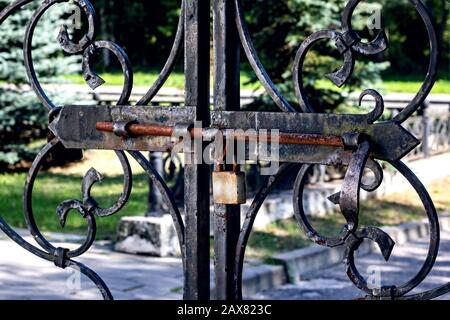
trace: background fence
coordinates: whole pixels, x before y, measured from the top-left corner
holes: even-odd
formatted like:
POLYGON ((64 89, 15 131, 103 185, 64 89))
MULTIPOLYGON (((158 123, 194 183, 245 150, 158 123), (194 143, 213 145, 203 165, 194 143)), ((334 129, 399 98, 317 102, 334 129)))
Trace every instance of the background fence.
MULTIPOLYGON (((419 111, 415 115, 405 122, 404 127, 423 142, 405 158, 409 161, 419 160, 450 151, 450 95, 430 95, 419 111)), ((168 155, 155 153, 152 157, 151 161, 171 187, 177 199, 183 201, 183 168, 181 159, 172 159, 168 155)), ((119 99, 121 92, 121 87, 109 86, 97 89, 94 93, 90 91, 84 86, 71 86, 66 90, 74 92, 81 97, 86 97, 80 100, 91 104, 93 99, 97 104, 106 105, 114 104, 119 99)), ((318 185, 343 178, 346 168, 318 166, 314 166, 310 172, 309 185, 318 185)), ((152 100, 151 106, 178 106, 184 104, 184 93, 182 89, 170 88, 163 88, 159 94, 152 100)), ((411 99, 412 94, 389 94, 384 96, 385 109, 392 111, 384 113, 388 116, 383 120, 388 120, 398 114, 411 99)), ((256 165, 247 165, 247 186, 249 195, 253 195, 263 178, 259 173, 260 167, 256 165)), ((246 105, 251 103, 264 92, 260 90, 241 90, 241 105, 246 105)), ((150 188, 149 203, 149 211, 158 211, 159 195, 150 188)), ((131 95, 130 103, 135 103, 146 92, 146 88, 136 88, 131 95)), ((280 191, 291 189, 295 175, 288 178, 276 188, 280 191)), ((356 106, 358 102, 358 96, 349 96, 349 102, 356 106)))

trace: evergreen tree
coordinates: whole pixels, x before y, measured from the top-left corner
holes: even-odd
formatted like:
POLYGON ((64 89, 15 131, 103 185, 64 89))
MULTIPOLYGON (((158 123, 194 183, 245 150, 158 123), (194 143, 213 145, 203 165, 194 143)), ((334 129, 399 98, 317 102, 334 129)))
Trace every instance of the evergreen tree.
MULTIPOLYGON (((0 44, 0 171, 16 166, 23 161, 27 162, 33 159, 39 146, 33 148, 33 142, 45 138, 47 123, 47 111, 34 94, 29 88, 23 61, 23 42, 26 26, 40 2, 36 1, 26 6, 20 11, 6 20, 0 28, 1 35, 0 44)), ((56 40, 65 12, 70 12, 67 4, 60 4, 50 9, 41 19, 35 31, 33 41, 33 56, 34 66, 41 84, 61 82, 63 74, 76 72, 80 68, 78 56, 65 56, 56 40)), ((61 94, 47 92, 53 101, 58 104, 63 103, 64 99, 61 94)), ((10 0, 0 0, 0 9, 2 9, 12 1, 10 0)))
MULTIPOLYGON (((341 30, 340 20, 343 9, 347 2, 342 0, 288 0, 284 1, 274 0, 259 0, 247 1, 243 2, 250 31, 263 64, 279 89, 293 105, 297 103, 292 79, 293 63, 296 52, 304 40, 314 32, 327 29, 341 30)), ((308 54, 304 67, 305 87, 311 105, 318 111, 327 111, 341 107, 345 107, 343 95, 355 89, 368 88, 380 81, 380 73, 389 66, 389 62, 383 62, 379 60, 382 56, 372 56, 367 58, 360 55, 355 55, 356 61, 355 71, 347 85, 342 89, 337 88, 324 76, 342 66, 343 60, 332 42, 323 41, 317 43, 308 54)), ((376 35, 377 30, 368 30, 367 23, 374 11, 380 9, 380 4, 374 3, 361 3, 356 9, 353 27, 360 32, 360 36, 371 39, 376 35)), ((249 108, 266 108, 268 104, 273 111, 277 109, 267 96, 249 108)))

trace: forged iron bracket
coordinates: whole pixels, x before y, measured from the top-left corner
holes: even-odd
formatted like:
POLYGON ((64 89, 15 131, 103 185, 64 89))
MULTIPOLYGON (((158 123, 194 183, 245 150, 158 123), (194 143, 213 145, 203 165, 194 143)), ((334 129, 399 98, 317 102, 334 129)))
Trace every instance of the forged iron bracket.
MULTIPOLYGON (((252 112, 212 111, 211 116, 211 128, 224 130, 238 128, 245 130, 253 130, 257 132, 264 130, 276 130, 285 134, 304 134, 341 137, 345 148, 330 145, 312 144, 306 145, 280 144, 279 154, 273 155, 258 149, 261 160, 271 161, 334 165, 339 163, 344 159, 348 159, 348 155, 357 142, 350 140, 363 135, 371 143, 371 151, 370 156, 374 159, 397 161, 414 149, 420 142, 399 124, 392 122, 373 123, 373 114, 361 115, 352 115, 252 112)), ((75 149, 96 149, 142 151, 170 151, 174 142, 172 137, 154 135, 150 136, 136 136, 130 135, 125 132, 121 135, 97 130, 97 122, 110 122, 116 127, 122 124, 138 123, 144 125, 155 125, 176 127, 182 124, 195 122, 195 108, 189 107, 170 107, 152 108, 132 106, 64 106, 50 125, 50 129, 54 135, 58 137, 66 148, 75 149)))
MULTIPOLYGON (((103 49, 112 53, 121 65, 124 82, 120 96, 114 106, 56 106, 40 83, 33 62, 33 40, 36 27, 44 13, 52 7, 69 0, 44 0, 31 18, 24 36, 24 64, 31 87, 49 113, 49 142, 39 153, 33 163, 25 183, 24 200, 24 214, 29 229, 39 247, 30 244, 18 234, 0 217, 0 229, 19 245, 39 257, 52 262, 60 268, 73 268, 85 275, 96 284, 104 299, 112 299, 111 293, 101 278, 92 270, 73 259, 87 252, 94 242, 96 231, 96 217, 105 217, 119 212, 129 199, 132 186, 132 171, 125 151, 140 164, 160 194, 173 220, 182 254, 184 277, 184 299, 205 300, 210 298, 210 251, 209 174, 209 166, 185 165, 183 174, 185 179, 185 220, 165 180, 140 151, 174 151, 174 143, 187 138, 197 137, 210 142, 216 134, 240 129, 245 134, 225 136, 235 139, 249 139, 262 133, 275 132, 279 134, 277 153, 268 153, 267 148, 274 140, 258 141, 256 154, 261 161, 281 162, 279 170, 264 182, 246 213, 241 229, 239 206, 215 206, 215 252, 216 298, 241 300, 243 267, 246 247, 258 212, 268 195, 284 176, 299 170, 294 186, 294 214, 308 237, 317 244, 330 247, 344 246, 348 277, 357 287, 370 295, 366 299, 433 299, 450 291, 450 283, 434 289, 412 295, 406 295, 423 281, 432 269, 439 250, 439 221, 436 210, 427 190, 411 170, 399 160, 421 143, 401 125, 421 107, 436 81, 438 72, 439 40, 430 11, 421 0, 409 0, 425 24, 430 44, 428 71, 420 89, 407 105, 389 121, 379 121, 384 111, 383 98, 377 91, 369 89, 360 94, 359 105, 365 96, 370 96, 376 101, 373 111, 367 114, 344 115, 315 113, 315 107, 309 103, 303 75, 305 58, 317 41, 333 40, 344 62, 339 69, 324 75, 337 86, 343 86, 351 78, 358 55, 371 56, 385 51, 389 45, 386 33, 381 29, 371 42, 362 42, 358 32, 352 29, 352 16, 361 0, 349 0, 343 12, 340 28, 318 31, 306 38, 298 49, 293 66, 293 82, 301 114, 278 90, 259 59, 246 22, 241 0, 214 0, 212 8, 214 15, 214 111, 210 110, 209 62, 202 59, 210 56, 211 28, 211 10, 198 0, 182 1, 180 18, 173 46, 163 70, 146 94, 133 106, 128 106, 133 86, 132 66, 125 51, 115 43, 96 39, 98 24, 96 12, 89 0, 73 0, 85 15, 87 23, 85 33, 76 43, 71 39, 66 26, 62 26, 57 40, 67 54, 82 54, 82 73, 90 88, 98 88, 105 82, 93 69, 93 57, 103 49), (377 160, 387 161, 408 181, 421 200, 429 221, 430 239, 428 254, 420 271, 406 283, 372 289, 356 268, 354 254, 365 239, 378 243, 384 258, 388 261, 395 244, 386 232, 374 227, 358 228, 359 190, 374 191, 379 187, 383 178, 383 170, 377 160), (54 247, 39 230, 35 220, 32 201, 34 183, 44 162, 59 150, 72 150, 93 149, 114 150, 121 164, 123 172, 123 191, 111 208, 104 208, 91 196, 91 190, 101 179, 100 173, 94 169, 89 170, 83 179, 81 200, 64 200, 57 208, 57 215, 63 227, 70 211, 76 211, 86 220, 88 231, 85 241, 75 250, 54 247), (329 200, 339 206, 347 222, 339 236, 332 238, 323 237, 313 228, 303 207, 303 197, 309 171, 314 164, 348 166, 341 192, 330 196, 329 200), (283 113, 239 112, 239 49, 240 45, 264 89, 283 113), (168 78, 185 43, 185 107, 152 108, 148 107, 168 78), (371 182, 363 181, 362 174, 365 169, 371 170, 376 178, 371 182)), ((0 25, 12 15, 34 0, 15 0, 0 12, 0 25)), ((197 150, 182 148, 184 155, 193 159, 197 150)), ((256 153, 247 146, 245 160, 256 153)))

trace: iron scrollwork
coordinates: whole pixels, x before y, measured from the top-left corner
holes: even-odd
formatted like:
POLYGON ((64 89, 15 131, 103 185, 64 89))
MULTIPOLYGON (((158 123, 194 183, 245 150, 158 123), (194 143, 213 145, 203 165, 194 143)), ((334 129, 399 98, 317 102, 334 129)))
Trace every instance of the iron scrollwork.
MULTIPOLYGON (((365 44, 351 25, 353 12, 361 0, 350 0, 344 10, 340 30, 327 30, 318 32, 308 37, 298 50, 294 64, 294 85, 302 116, 277 89, 258 57, 245 21, 241 0, 234 0, 235 25, 243 48, 252 68, 270 96, 283 113, 261 115, 244 117, 234 112, 211 111, 211 123, 220 129, 235 128, 239 125, 249 128, 271 126, 271 119, 281 120, 293 135, 300 128, 319 131, 306 134, 321 134, 325 125, 342 137, 342 148, 283 148, 285 160, 277 174, 268 178, 257 194, 246 216, 237 243, 232 273, 234 281, 233 299, 242 299, 242 277, 246 247, 257 214, 269 194, 288 172, 299 169, 294 188, 294 212, 301 228, 312 241, 320 245, 329 247, 344 246, 347 274, 356 287, 368 294, 367 299, 402 299, 435 298, 450 291, 450 284, 416 295, 406 295, 423 281, 433 267, 439 249, 439 225, 437 213, 432 201, 423 185, 401 160, 419 142, 400 126, 421 106, 436 81, 438 62, 438 41, 431 15, 421 0, 410 0, 425 24, 430 42, 430 59, 429 68, 421 89, 405 108, 388 122, 378 122, 384 111, 384 103, 381 94, 371 89, 362 92, 360 102, 366 96, 374 97, 375 105, 373 111, 365 115, 318 115, 308 101, 303 85, 302 69, 307 53, 318 40, 333 40, 343 58, 343 67, 325 76, 337 86, 343 86, 351 77, 357 55, 374 55, 388 49, 388 38, 383 30, 370 42, 365 44), (389 235, 382 230, 371 226, 359 228, 360 193, 361 189, 371 192, 379 188, 384 178, 380 160, 388 162, 404 176, 420 197, 430 223, 430 243, 428 255, 421 270, 405 284, 370 289, 355 265, 355 253, 364 240, 374 241, 380 247, 383 257, 388 261, 395 244, 389 235), (335 237, 326 237, 315 230, 304 211, 302 202, 308 170, 314 164, 329 165, 338 164, 348 167, 340 193, 329 196, 329 200, 338 205, 346 221, 341 233, 335 237), (386 134, 382 135, 384 129, 396 133, 389 145, 385 145, 386 134), (373 179, 367 182, 362 173, 367 169, 373 173, 373 179), (337 123, 349 130, 337 130, 337 123)), ((92 68, 92 56, 100 50, 110 50, 120 62, 125 82, 117 106, 95 106, 96 120, 107 127, 112 124, 112 132, 97 132, 94 124, 86 120, 92 109, 73 106, 59 107, 53 104, 40 84, 33 66, 32 41, 35 27, 45 12, 54 5, 67 2, 69 0, 45 0, 33 15, 26 30, 24 45, 25 66, 30 83, 37 96, 50 113, 53 120, 50 125, 53 137, 38 155, 29 173, 24 196, 25 218, 31 233, 41 249, 24 240, 0 218, 0 228, 12 239, 28 251, 63 268, 77 268, 95 283, 105 299, 112 299, 112 295, 103 281, 89 268, 73 260, 92 247, 96 232, 96 218, 107 217, 120 211, 128 200, 132 186, 132 174, 125 151, 141 165, 160 191, 173 219, 180 243, 184 267, 186 270, 185 243, 185 227, 172 193, 163 178, 139 151, 153 151, 164 152, 170 148, 164 139, 135 137, 128 134, 127 124, 135 124, 142 130, 149 129, 148 124, 163 118, 172 127, 193 122, 196 114, 195 106, 180 108, 153 108, 147 107, 169 76, 180 53, 185 35, 185 4, 181 3, 181 14, 173 46, 167 61, 157 80, 136 106, 122 107, 128 104, 133 84, 133 70, 126 54, 116 43, 96 40, 97 15, 88 0, 74 0, 86 15, 88 26, 86 34, 77 42, 71 40, 66 26, 62 26, 58 38, 63 50, 70 54, 82 54, 82 71, 87 84, 94 89, 105 82, 92 68), (93 147, 115 150, 123 169, 123 191, 116 204, 104 210, 91 195, 91 190, 102 178, 98 170, 90 169, 83 179, 81 200, 68 200, 61 203, 56 210, 58 219, 63 227, 70 211, 76 210, 88 223, 88 232, 85 242, 76 250, 54 247, 40 232, 35 221, 32 208, 32 190, 42 162, 55 146, 60 145, 82 149, 93 147), (69 123, 80 126, 78 131, 65 128, 69 123), (114 130, 116 124, 122 124, 121 130, 114 130)), ((17 0, 0 12, 0 24, 13 14, 34 0, 17 0)))
MULTIPOLYGON (((301 228, 310 239, 318 245, 330 247, 345 246, 344 262, 347 267, 348 276, 355 286, 367 294, 366 299, 432 299, 450 292, 450 284, 418 294, 407 295, 422 282, 433 268, 439 249, 439 222, 437 213, 431 198, 423 185, 411 170, 399 159, 389 162, 411 185, 417 193, 421 200, 429 221, 430 239, 428 254, 421 269, 412 279, 401 285, 384 286, 380 288, 369 288, 367 281, 359 272, 355 263, 355 253, 364 240, 374 241, 380 248, 383 256, 387 262, 395 245, 391 237, 381 229, 369 226, 359 229, 358 224, 360 190, 375 191, 383 182, 383 171, 381 166, 372 154, 370 141, 359 135, 353 135, 351 142, 345 144, 353 150, 348 159, 341 158, 339 164, 345 163, 348 167, 344 180, 341 192, 330 196, 329 200, 338 205, 347 223, 337 237, 327 237, 318 233, 311 224, 303 208, 303 196, 309 172, 313 164, 301 163, 294 187, 294 212, 301 228), (364 169, 372 170, 374 179, 369 183, 363 181, 362 176, 364 169)), ((344 10, 341 22, 342 31, 334 30, 326 30, 317 32, 308 37, 298 49, 294 63, 293 81, 301 112, 309 113, 314 112, 314 108, 309 102, 303 86, 302 69, 307 53, 318 40, 332 40, 343 58, 343 66, 336 71, 325 76, 338 87, 343 86, 352 75, 357 53, 367 56, 380 53, 388 48, 388 40, 384 30, 380 31, 372 41, 364 44, 356 31, 352 27, 352 16, 360 0, 350 0, 344 10)), ((400 124, 410 118, 424 102, 431 90, 437 78, 439 51, 436 31, 430 12, 421 0, 410 0, 425 24, 430 44, 430 59, 428 71, 420 90, 404 109, 388 122, 400 124)), ((253 69, 268 93, 281 110, 287 112, 295 112, 295 108, 291 106, 276 88, 259 60, 245 23, 241 0, 235 0, 237 15, 237 26, 243 47, 253 69)), ((237 248, 235 272, 235 278, 241 280, 245 248, 253 224, 259 209, 272 188, 288 170, 293 169, 293 164, 283 164, 276 175, 269 178, 256 197, 246 216, 237 248)), ((360 98, 360 105, 364 96, 369 95, 375 99, 376 106, 369 116, 369 122, 373 123, 383 115, 383 97, 374 90, 365 90, 360 98)), ((237 281, 235 289, 235 298, 242 299, 242 286, 237 281)))
MULTIPOLYGON (((56 216, 63 228, 69 213, 74 210, 78 212, 87 222, 87 233, 85 241, 76 249, 72 250, 53 246, 40 231, 34 216, 32 198, 34 183, 45 160, 54 149, 62 146, 59 138, 52 135, 48 144, 40 151, 32 165, 27 178, 24 193, 24 212, 26 223, 33 238, 41 248, 35 246, 25 240, 16 232, 0 216, 0 229, 10 238, 22 247, 40 258, 53 262, 58 268, 73 268, 86 276, 96 285, 104 299, 113 299, 112 294, 103 280, 92 270, 86 266, 74 260, 89 250, 94 242, 96 234, 96 218, 103 218, 117 213, 127 204, 132 188, 132 172, 127 156, 124 151, 115 151, 123 171, 123 190, 115 204, 109 208, 102 208, 91 194, 92 188, 104 178, 96 169, 91 168, 84 177, 82 183, 82 200, 64 200, 56 209, 56 216)), ((92 58, 100 50, 110 50, 118 60, 122 68, 122 72, 125 80, 120 98, 117 102, 118 105, 128 105, 133 83, 133 75, 132 66, 127 55, 119 45, 109 41, 96 41, 98 18, 93 5, 87 0, 71 1, 81 9, 87 19, 87 31, 77 43, 71 39, 66 25, 61 26, 57 39, 63 51, 69 54, 82 54, 82 74, 87 84, 94 89, 106 83, 92 68, 92 58)), ((69 3, 69 0, 45 0, 33 14, 27 26, 24 41, 24 64, 30 84, 36 95, 49 112, 49 118, 54 119, 62 109, 52 102, 39 82, 33 63, 32 50, 33 35, 36 27, 43 15, 52 7, 59 4, 69 3)), ((182 249, 184 245, 184 224, 177 206, 164 180, 148 161, 140 152, 128 152, 141 165, 160 191, 172 216, 182 249)), ((164 83, 172 70, 181 47, 183 36, 184 17, 182 11, 173 48, 169 58, 159 77, 143 98, 139 101, 138 105, 147 105, 157 93, 164 83)), ((24 7, 36 0, 17 0, 8 5, 0 14, 0 24, 24 7)))

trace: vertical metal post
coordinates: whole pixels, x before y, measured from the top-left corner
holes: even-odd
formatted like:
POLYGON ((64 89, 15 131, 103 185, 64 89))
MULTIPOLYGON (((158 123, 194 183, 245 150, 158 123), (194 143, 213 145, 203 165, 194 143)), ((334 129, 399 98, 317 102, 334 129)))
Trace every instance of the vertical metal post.
MULTIPOLYGON (((209 198, 210 188, 210 169, 208 165, 195 163, 195 155, 191 155, 190 163, 185 168, 185 220, 186 228, 185 247, 186 267, 184 293, 184 300, 208 300, 210 296, 210 228, 209 198)), ((202 122, 203 127, 209 126, 210 86, 210 0, 186 0, 185 5, 185 101, 187 106, 197 106, 197 120, 202 122)))
MULTIPOLYGON (((153 180, 149 178, 149 184, 148 205, 147 212, 146 216, 159 217, 163 216, 165 213, 165 208, 163 208, 164 202, 161 194, 157 189, 153 180)), ((151 152, 149 155, 149 159, 150 163, 161 176, 164 177, 164 173, 163 154, 160 152, 151 152)))
MULTIPOLYGON (((214 104, 216 110, 224 110, 231 111, 240 109, 240 87, 239 74, 240 46, 235 21, 235 8, 233 0, 216 0, 213 5, 214 25, 214 104)), ((215 275, 215 298, 221 300, 235 300, 233 270, 236 253, 236 247, 240 229, 240 205, 215 205, 214 224, 215 275)), ((225 169, 230 169, 225 166, 225 169)))

